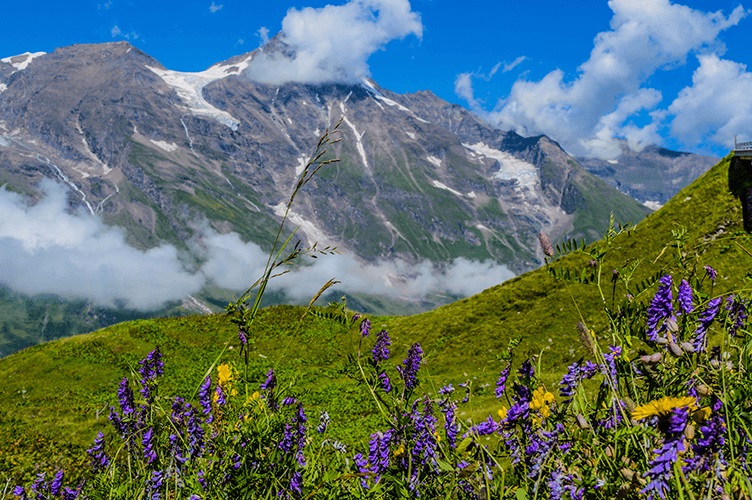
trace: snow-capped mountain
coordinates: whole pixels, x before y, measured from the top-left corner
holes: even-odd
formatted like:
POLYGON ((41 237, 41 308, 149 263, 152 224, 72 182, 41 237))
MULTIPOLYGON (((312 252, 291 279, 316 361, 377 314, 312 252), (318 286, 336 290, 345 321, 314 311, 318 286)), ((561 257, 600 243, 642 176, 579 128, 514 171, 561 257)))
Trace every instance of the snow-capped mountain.
POLYGON ((279 219, 282 206, 322 132, 342 119, 335 155, 342 161, 318 177, 299 200, 292 218, 309 240, 320 240, 368 260, 398 258, 444 261, 460 256, 503 262, 519 273, 538 264, 536 236, 541 229, 556 238, 566 236, 596 237, 606 225, 608 210, 614 210, 618 219, 636 221, 647 211, 589 174, 548 137, 525 138, 489 127, 468 111, 426 92, 398 96, 368 80, 352 84, 271 86, 255 83, 242 74, 258 52, 238 56, 196 74, 171 71, 127 43, 67 46, 48 54, 30 54, 2 59, 0 70, 0 182, 31 196, 38 196, 36 185, 46 176, 68 185, 71 202, 128 229, 131 243, 147 248, 164 239, 179 245, 194 232, 190 224, 199 214, 220 231, 234 230, 247 239, 263 243, 279 219))

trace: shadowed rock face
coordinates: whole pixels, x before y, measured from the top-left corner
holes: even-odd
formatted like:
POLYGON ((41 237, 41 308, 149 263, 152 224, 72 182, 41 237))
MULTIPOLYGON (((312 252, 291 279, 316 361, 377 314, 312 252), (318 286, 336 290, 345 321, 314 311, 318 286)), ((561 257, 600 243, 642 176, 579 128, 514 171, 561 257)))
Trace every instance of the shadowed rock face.
POLYGON ((296 180, 322 133, 342 119, 338 133, 341 140, 329 153, 342 161, 323 170, 296 201, 295 214, 307 239, 335 245, 368 261, 394 257, 445 262, 459 256, 500 261, 519 273, 538 265, 537 235, 542 229, 553 237, 597 237, 608 223, 608 211, 614 211, 618 220, 637 222, 648 210, 588 173, 556 143, 545 136, 526 138, 490 127, 465 109, 445 102, 428 91, 399 96, 373 83, 271 86, 254 83, 243 75, 256 53, 242 54, 197 74, 172 72, 128 43, 70 46, 36 57, 23 68, 15 60, 0 63, 0 182, 38 198, 37 185, 43 177, 56 178, 70 187, 70 204, 102 215, 106 221, 126 227, 131 244, 148 248, 165 239, 181 246, 196 229, 196 221, 204 218, 220 231, 237 231, 245 238, 265 245, 296 180))

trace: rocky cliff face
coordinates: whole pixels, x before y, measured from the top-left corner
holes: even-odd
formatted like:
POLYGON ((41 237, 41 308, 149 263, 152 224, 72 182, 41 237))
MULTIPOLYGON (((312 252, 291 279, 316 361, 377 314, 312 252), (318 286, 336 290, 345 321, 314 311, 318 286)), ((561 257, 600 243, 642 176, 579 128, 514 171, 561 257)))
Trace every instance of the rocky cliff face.
POLYGON ((281 209, 321 134, 340 120, 340 141, 330 153, 342 160, 321 173, 298 199, 292 219, 309 241, 332 244, 369 261, 394 258, 447 262, 459 256, 498 261, 520 273, 539 264, 535 237, 542 229, 556 238, 567 236, 593 238, 603 230, 612 209, 620 221, 636 221, 648 212, 642 206, 596 179, 546 136, 527 138, 491 128, 468 111, 426 92, 398 96, 374 83, 272 86, 255 83, 242 74, 257 53, 243 54, 198 73, 175 73, 127 43, 64 47, 50 54, 25 55, 0 61, 0 182, 35 198, 39 181, 48 176, 70 187, 70 202, 128 229, 130 243, 147 248, 162 240, 182 245, 196 229, 195 220, 205 217, 218 231, 237 231, 246 239, 265 244, 281 215, 281 209))

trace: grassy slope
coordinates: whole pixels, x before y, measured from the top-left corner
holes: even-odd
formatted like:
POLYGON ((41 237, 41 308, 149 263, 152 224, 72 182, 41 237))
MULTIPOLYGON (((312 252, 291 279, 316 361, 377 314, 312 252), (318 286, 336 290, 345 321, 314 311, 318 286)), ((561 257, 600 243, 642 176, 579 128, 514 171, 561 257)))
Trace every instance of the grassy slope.
MULTIPOLYGON (((107 428, 106 407, 113 402, 117 383, 142 356, 157 344, 164 350, 167 368, 163 395, 177 390, 190 397, 208 367, 228 341, 235 343, 233 329, 223 316, 138 321, 119 325, 97 332, 30 348, 0 361, 0 470, 18 471, 36 463, 68 462, 79 456, 98 430, 107 428)), ((473 296, 422 315, 374 319, 374 328, 386 327, 393 336, 393 363, 399 363, 410 343, 420 341, 426 353, 425 385, 429 388, 448 382, 472 381, 474 396, 462 417, 480 417, 496 407, 492 387, 501 364, 497 359, 512 337, 522 337, 517 357, 542 352, 543 380, 552 385, 561 375, 565 365, 583 355, 574 327, 580 317, 576 309, 605 342, 604 317, 599 311, 599 300, 595 287, 558 283, 540 269, 473 296)), ((333 323, 311 318, 299 324, 300 308, 280 307, 265 310, 251 336, 256 340, 251 355, 251 378, 260 382, 269 366, 278 368, 282 384, 296 379, 296 388, 314 420, 322 408, 332 413, 334 435, 354 436, 374 427, 367 425, 371 407, 363 392, 339 372, 346 355, 355 350, 357 338, 333 323)), ((638 225, 637 230, 617 238, 608 269, 642 258, 636 277, 646 277, 673 264, 670 250, 661 253, 673 230, 686 226, 689 235, 688 256, 697 256, 698 265, 709 263, 719 270, 717 293, 742 286, 752 259, 738 245, 752 249, 750 237, 742 231, 740 203, 728 193, 728 160, 724 160, 665 206, 638 225)), ((223 359, 238 360, 237 350, 224 352, 223 359)), ((561 265, 583 260, 575 255, 560 260, 561 265)))

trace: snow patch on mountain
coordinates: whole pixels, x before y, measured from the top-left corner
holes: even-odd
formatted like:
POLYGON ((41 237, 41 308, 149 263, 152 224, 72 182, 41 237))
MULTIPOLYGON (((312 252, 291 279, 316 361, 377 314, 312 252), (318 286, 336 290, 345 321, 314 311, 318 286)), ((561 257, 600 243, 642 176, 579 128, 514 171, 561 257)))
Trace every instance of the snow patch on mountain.
POLYGON ((7 90, 7 85, 3 83, 0 83, 0 93, 5 92, 3 91, 7 90))
POLYGON ((650 200, 642 202, 644 203, 642 204, 654 211, 656 211, 663 207, 663 206, 664 205, 657 201, 648 201, 650 200))
POLYGON ((168 143, 164 141, 156 141, 152 139, 150 141, 155 145, 167 152, 172 152, 176 151, 179 147, 178 145, 173 142, 169 143, 168 143))
POLYGON ((33 53, 27 52, 20 55, 13 56, 0 59, 3 63, 11 64, 15 69, 14 73, 26 69, 33 60, 38 57, 42 56, 46 54, 45 52, 37 52, 33 53))
POLYGON ((465 196, 462 193, 451 188, 437 180, 432 180, 431 183, 436 188, 448 191, 457 196, 461 197, 465 196))
POLYGON ((502 180, 516 180, 518 186, 533 190, 539 182, 539 176, 536 168, 534 165, 519 159, 509 153, 492 148, 484 143, 479 142, 474 144, 469 144, 463 143, 463 146, 469 150, 479 155, 496 160, 500 166, 499 171, 493 174, 494 178, 502 180))
MULTIPOLYGON (((349 126, 353 132, 356 140, 356 148, 361 158, 363 165, 367 168, 369 168, 364 146, 363 147, 362 138, 365 134, 365 132, 359 133, 355 126, 345 115, 346 109, 344 103, 340 103, 340 108, 342 112, 343 116, 343 120, 345 124, 349 126)), ((348 99, 350 96, 348 94, 348 99)))
POLYGON ((298 165, 297 165, 295 170, 296 176, 296 178, 299 178, 301 174, 302 174, 308 162, 307 161, 307 156, 305 155, 301 155, 298 159, 298 165))
MULTIPOLYGON (((306 219, 300 214, 290 210, 288 213, 288 221, 294 225, 299 227, 302 232, 307 236, 311 243, 316 242, 324 246, 331 245, 331 241, 324 232, 317 227, 310 221, 306 219)), ((280 203, 273 207, 275 215, 280 217, 284 217, 287 207, 286 203, 280 203)))
POLYGON ((440 168, 442 164, 441 160, 435 156, 429 155, 426 159, 431 163, 435 165, 436 167, 440 168))
POLYGON ((247 68, 251 60, 251 56, 236 64, 227 64, 221 63, 214 65, 202 72, 181 72, 147 66, 147 68, 159 76, 171 87, 175 90, 178 95, 186 104, 188 108, 193 114, 214 119, 236 131, 241 122, 227 112, 217 108, 204 99, 203 94, 204 87, 213 82, 234 75, 239 75, 247 68))

